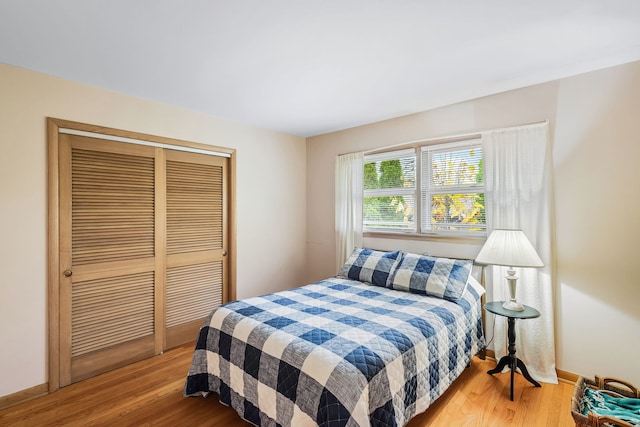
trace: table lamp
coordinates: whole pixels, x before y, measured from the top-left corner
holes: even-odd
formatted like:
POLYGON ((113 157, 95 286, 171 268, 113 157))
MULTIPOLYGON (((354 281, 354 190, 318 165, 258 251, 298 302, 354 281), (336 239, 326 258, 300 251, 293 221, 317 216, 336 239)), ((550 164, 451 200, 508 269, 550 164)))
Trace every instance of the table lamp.
POLYGON ((504 266, 508 267, 506 278, 509 284, 510 300, 503 303, 503 308, 514 311, 524 311, 523 305, 518 303, 516 299, 516 284, 518 277, 514 267, 543 267, 544 265, 535 249, 522 230, 501 229, 497 229, 492 231, 484 245, 474 261, 479 264, 504 266))

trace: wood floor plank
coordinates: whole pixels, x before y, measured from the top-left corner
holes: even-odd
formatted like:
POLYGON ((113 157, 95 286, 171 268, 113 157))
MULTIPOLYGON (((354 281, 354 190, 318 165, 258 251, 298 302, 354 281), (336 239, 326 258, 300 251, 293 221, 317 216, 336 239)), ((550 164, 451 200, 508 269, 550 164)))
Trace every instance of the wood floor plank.
MULTIPOLYGON (((0 411, 0 426, 180 426, 184 425, 246 427, 251 425, 242 420, 234 410, 219 403, 215 395, 208 398, 183 398, 182 393, 194 346, 191 342, 161 355, 66 387, 54 393, 0 411)), ((509 401, 509 374, 486 375, 486 371, 495 366, 495 361, 474 358, 471 365, 451 387, 423 413, 411 420, 406 427, 428 427, 451 426, 478 427, 549 426, 570 427, 575 425, 570 415, 570 403, 574 384, 563 382, 557 385, 543 384, 542 388, 535 388, 518 374, 515 379, 514 402, 509 401)))

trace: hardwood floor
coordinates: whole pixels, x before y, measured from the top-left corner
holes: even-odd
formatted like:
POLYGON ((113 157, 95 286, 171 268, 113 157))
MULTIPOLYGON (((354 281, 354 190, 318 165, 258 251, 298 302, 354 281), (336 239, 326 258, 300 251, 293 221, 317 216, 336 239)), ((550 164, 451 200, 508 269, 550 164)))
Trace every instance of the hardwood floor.
MULTIPOLYGON (((0 426, 226 426, 250 426, 231 409, 219 403, 215 394, 207 398, 182 398, 182 392, 194 345, 189 343, 161 355, 66 387, 52 394, 0 411, 0 426)), ((495 361, 474 359, 471 365, 445 394, 438 399, 427 411, 411 420, 406 427, 449 426, 492 426, 574 426, 569 407, 574 386, 565 382, 557 385, 543 384, 543 388, 535 388, 520 376, 516 375, 515 402, 509 400, 509 374, 487 375, 486 371, 495 367, 495 361)))

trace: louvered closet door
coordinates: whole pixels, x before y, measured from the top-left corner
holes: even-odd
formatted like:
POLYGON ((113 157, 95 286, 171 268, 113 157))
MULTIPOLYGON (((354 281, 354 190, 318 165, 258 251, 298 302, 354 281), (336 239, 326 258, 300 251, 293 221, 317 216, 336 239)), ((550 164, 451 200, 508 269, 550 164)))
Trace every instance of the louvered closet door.
POLYGON ((226 260, 227 234, 227 196, 226 192, 227 158, 173 151, 167 151, 166 170, 166 259, 167 266, 166 283, 166 347, 170 348, 195 339, 199 328, 207 314, 222 303, 227 265, 226 260))
POLYGON ((155 246, 156 148, 76 136, 60 135, 60 258, 63 275, 60 284, 60 383, 65 385, 153 355, 155 351, 154 314, 156 275, 155 246))

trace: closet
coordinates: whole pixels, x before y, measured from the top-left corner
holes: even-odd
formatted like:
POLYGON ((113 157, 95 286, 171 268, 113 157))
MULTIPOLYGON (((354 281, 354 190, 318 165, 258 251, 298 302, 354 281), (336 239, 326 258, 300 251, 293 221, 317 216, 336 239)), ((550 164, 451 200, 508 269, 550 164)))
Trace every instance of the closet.
POLYGON ((50 388, 54 389, 160 353, 168 349, 196 339, 198 330, 207 314, 214 308, 233 297, 230 230, 232 219, 233 150, 49 118, 49 206, 50 388))

